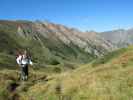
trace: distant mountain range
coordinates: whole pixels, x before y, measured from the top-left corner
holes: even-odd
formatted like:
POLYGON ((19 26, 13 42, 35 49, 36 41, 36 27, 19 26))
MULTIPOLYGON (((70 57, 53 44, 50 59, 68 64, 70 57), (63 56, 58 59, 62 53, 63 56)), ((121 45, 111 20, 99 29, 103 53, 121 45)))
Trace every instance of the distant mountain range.
POLYGON ((30 21, 26 21, 20 20, 16 21, 0 20, 0 64, 4 66, 14 66, 11 63, 15 65, 15 62, 6 60, 6 63, 2 61, 5 61, 5 59, 9 59, 13 58, 17 51, 21 50, 22 49, 28 49, 31 54, 34 61, 38 66, 44 66, 47 64, 57 65, 58 64, 63 64, 67 62, 76 63, 84 63, 89 62, 94 59, 107 53, 119 47, 123 47, 133 43, 133 39, 132 41, 133 36, 132 29, 130 30, 119 30, 107 32, 99 33, 91 31, 89 32, 82 32, 78 30, 73 28, 69 28, 63 25, 51 23, 50 22, 34 21, 35 22, 30 21))
POLYGON ((120 29, 111 31, 103 32, 100 34, 101 36, 102 37, 113 44, 114 45, 116 45, 118 47, 125 47, 129 45, 132 45, 133 43, 133 29, 123 30, 125 29, 120 29))

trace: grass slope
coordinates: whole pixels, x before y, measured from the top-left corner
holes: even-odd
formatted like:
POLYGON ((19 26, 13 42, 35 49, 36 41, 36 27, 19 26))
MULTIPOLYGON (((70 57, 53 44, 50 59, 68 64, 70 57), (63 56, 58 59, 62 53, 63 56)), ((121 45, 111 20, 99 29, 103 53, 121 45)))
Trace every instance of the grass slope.
POLYGON ((65 100, 132 100, 133 98, 133 50, 133 46, 129 46, 131 47, 121 49, 107 55, 103 58, 101 58, 89 64, 83 65, 79 68, 75 70, 66 72, 58 73, 54 73, 44 72, 44 70, 36 70, 30 69, 30 77, 28 81, 26 82, 21 82, 18 80, 18 76, 17 76, 19 72, 14 70, 1 70, 0 73, 1 74, 0 79, 0 98, 3 98, 3 100, 6 100, 10 98, 12 100, 65 100), (98 61, 102 59, 102 63, 98 61))

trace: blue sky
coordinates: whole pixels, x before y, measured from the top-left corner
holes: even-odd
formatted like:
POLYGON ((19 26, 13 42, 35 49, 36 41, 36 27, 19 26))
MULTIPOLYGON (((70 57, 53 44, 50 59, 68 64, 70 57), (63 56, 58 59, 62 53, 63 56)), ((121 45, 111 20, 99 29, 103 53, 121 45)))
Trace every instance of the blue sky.
POLYGON ((125 29, 133 27, 133 0, 0 0, 0 19, 5 19, 14 20, 18 19, 27 20, 46 20, 57 23, 69 26, 70 27, 74 27, 79 29, 83 31, 90 30, 101 31, 105 31, 114 29, 125 28, 125 29))

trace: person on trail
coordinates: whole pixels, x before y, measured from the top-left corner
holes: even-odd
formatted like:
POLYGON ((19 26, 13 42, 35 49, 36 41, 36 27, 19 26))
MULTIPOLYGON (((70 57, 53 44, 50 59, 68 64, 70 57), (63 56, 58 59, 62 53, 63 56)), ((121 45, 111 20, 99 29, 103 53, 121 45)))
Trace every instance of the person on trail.
POLYGON ((31 57, 29 55, 26 50, 22 53, 20 53, 16 59, 17 62, 21 69, 20 79, 26 81, 24 80, 28 80, 28 67, 29 63, 30 65, 34 65, 33 64, 31 60, 31 57))

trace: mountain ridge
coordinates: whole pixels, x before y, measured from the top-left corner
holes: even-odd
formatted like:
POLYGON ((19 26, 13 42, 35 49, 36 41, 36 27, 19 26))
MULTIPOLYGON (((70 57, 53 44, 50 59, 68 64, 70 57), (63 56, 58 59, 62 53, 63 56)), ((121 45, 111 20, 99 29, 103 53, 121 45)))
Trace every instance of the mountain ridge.
MULTIPOLYGON (((9 42, 12 40, 15 42, 11 44, 13 44, 17 43, 18 45, 14 48, 10 43, 10 48, 9 47, 7 51, 10 52, 10 49, 24 49, 26 48, 30 50, 31 54, 33 55, 33 59, 35 59, 37 63, 42 63, 46 64, 55 63, 59 64, 63 62, 62 61, 80 62, 80 63, 84 62, 88 62, 93 59, 97 57, 101 56, 113 50, 114 48, 114 46, 110 43, 107 41, 103 39, 95 32, 82 32, 74 28, 69 28, 63 25, 53 23, 37 21, 34 22, 30 21, 12 21, 0 20, 0 30, 1 30, 0 34, 4 34, 0 36, 8 35, 12 38, 6 40, 9 42)), ((18 50, 14 51, 16 50, 12 51, 12 52, 16 52, 18 50)))
POLYGON ((119 48, 123 47, 127 47, 128 45, 132 45, 133 43, 133 28, 129 28, 131 29, 121 29, 110 31, 108 31, 100 33, 101 36, 105 39, 109 41, 113 44, 117 46, 119 48))

